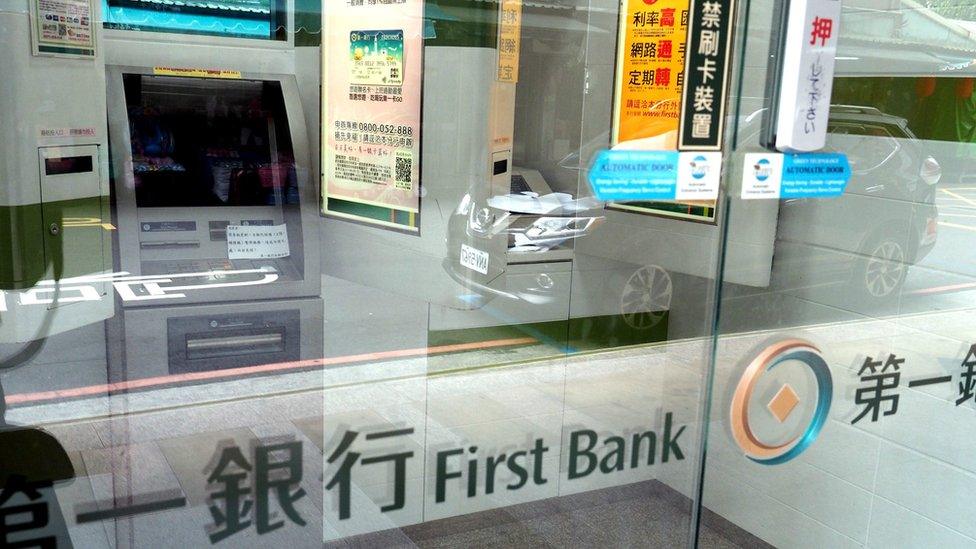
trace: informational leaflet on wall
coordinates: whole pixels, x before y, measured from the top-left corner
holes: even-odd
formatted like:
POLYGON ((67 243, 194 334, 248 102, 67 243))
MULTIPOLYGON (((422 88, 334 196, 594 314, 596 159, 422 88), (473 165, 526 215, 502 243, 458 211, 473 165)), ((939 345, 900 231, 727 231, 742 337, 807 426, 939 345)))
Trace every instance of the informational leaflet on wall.
POLYGON ((324 8, 323 53, 323 214, 415 232, 419 230, 423 0, 327 0, 324 8))
POLYGON ((95 37, 93 21, 93 0, 31 0, 33 52, 36 55, 45 55, 87 57, 95 57, 95 37))
POLYGON ((654 3, 643 0, 626 0, 625 7, 621 12, 617 56, 617 69, 614 106, 613 144, 630 149, 659 150, 676 150, 681 101, 686 39, 689 11, 689 0, 658 0, 654 3))
POLYGON ((270 259, 288 257, 290 253, 286 224, 268 226, 258 225, 227 225, 227 243, 228 259, 270 259))

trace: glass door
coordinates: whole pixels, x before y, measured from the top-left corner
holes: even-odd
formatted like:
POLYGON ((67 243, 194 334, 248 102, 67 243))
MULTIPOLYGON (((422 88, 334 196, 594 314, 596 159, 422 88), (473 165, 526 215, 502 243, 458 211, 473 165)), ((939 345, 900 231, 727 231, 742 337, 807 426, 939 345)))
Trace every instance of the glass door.
MULTIPOLYGON (((778 28, 771 0, 741 2, 739 63, 725 181, 727 224, 716 346, 708 398, 707 449, 701 497, 703 526, 711 515, 723 518, 769 545, 787 547, 971 547, 976 532, 965 519, 966 494, 974 479, 968 432, 973 428, 973 297, 973 206, 971 176, 974 117, 973 27, 976 13, 966 2, 844 1, 839 19, 809 21, 801 40, 809 43, 838 40, 825 146, 816 155, 778 156, 762 146, 762 124, 775 100, 766 84, 777 49, 769 34, 778 28), (729 278, 740 266, 734 259, 756 244, 771 250, 768 284, 742 286, 729 278), (794 170, 813 157, 847 163, 829 196, 800 189, 811 177, 794 170), (775 229, 772 238, 759 243, 742 240, 742 218, 768 221, 775 229), (762 181, 779 176, 773 195, 756 196, 762 181)), ((700 546, 718 545, 699 535, 700 546)), ((799 67, 816 74, 816 64, 799 67)))
MULTIPOLYGON (((324 56, 323 190, 327 193, 325 282, 343 294, 325 291, 328 323, 357 332, 357 338, 325 338, 328 357, 372 353, 376 363, 344 365, 324 371, 324 533, 327 541, 417 545, 687 546, 695 541, 701 464, 704 388, 708 378, 723 224, 715 197, 677 200, 648 195, 631 200, 606 200, 590 184, 595 165, 606 155, 635 154, 646 164, 655 155, 677 155, 677 113, 690 6, 688 1, 596 0, 531 3, 505 0, 496 4, 450 1, 425 3, 420 193, 388 201, 383 212, 367 209, 369 187, 360 191, 334 168, 338 155, 348 156, 348 122, 356 136, 370 119, 349 118, 337 105, 350 102, 346 46, 355 33, 354 55, 368 61, 376 48, 392 50, 349 22, 355 6, 325 14, 324 56), (417 207, 415 218, 397 214, 417 207)), ((702 539, 745 547, 753 537, 716 516, 699 530, 702 539)), ((404 44, 404 91, 410 86, 410 50, 404 44)))

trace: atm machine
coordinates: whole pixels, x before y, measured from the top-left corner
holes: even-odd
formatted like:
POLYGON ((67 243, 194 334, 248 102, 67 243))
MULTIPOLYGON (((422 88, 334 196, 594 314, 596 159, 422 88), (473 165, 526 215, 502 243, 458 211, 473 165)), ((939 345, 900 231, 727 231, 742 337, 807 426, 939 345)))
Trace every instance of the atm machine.
POLYGON ((133 378, 231 368, 322 357, 323 320, 319 258, 317 203, 306 124, 297 87, 293 35, 293 0, 214 0, 179 4, 128 0, 103 0, 108 117, 118 231, 119 267, 127 276, 119 291, 124 325, 126 376, 133 378))

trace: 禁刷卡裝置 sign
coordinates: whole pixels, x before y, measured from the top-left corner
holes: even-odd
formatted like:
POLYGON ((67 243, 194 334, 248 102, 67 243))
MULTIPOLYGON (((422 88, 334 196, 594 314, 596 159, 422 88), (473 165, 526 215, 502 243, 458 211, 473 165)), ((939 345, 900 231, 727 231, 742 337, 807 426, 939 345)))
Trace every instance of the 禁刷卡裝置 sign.
POLYGON ((684 84, 682 92, 682 108, 677 147, 682 150, 721 150, 725 111, 725 97, 730 78, 728 74, 732 32, 732 19, 736 0, 692 0, 686 51, 684 84))

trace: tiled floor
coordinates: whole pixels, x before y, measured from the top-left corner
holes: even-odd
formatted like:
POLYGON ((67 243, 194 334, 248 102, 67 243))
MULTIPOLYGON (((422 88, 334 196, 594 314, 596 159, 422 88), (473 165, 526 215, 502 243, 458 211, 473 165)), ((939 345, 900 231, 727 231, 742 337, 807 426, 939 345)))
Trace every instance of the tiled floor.
MULTIPOLYGON (((679 547, 687 545, 690 534, 690 501, 657 481, 647 481, 630 485, 559 497, 410 526, 364 535, 326 544, 330 548, 417 547, 423 548, 496 547, 679 547)), ((720 549, 771 547, 710 512, 706 512, 699 537, 700 547, 720 549)))

